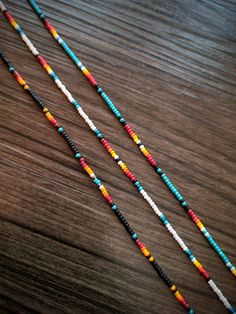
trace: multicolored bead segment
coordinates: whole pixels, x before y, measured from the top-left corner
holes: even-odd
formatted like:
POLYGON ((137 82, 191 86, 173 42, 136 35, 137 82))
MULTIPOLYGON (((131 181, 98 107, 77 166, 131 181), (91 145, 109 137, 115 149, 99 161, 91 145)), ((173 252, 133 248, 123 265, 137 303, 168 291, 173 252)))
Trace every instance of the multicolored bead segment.
POLYGON ((79 151, 74 143, 70 138, 63 127, 58 123, 49 110, 46 106, 43 100, 35 93, 21 76, 15 69, 12 64, 8 61, 2 51, 0 51, 0 56, 3 61, 7 65, 9 72, 13 74, 16 80, 24 89, 31 97, 43 112, 46 117, 53 126, 64 139, 68 145, 72 152, 74 156, 79 162, 81 166, 84 170, 86 174, 90 177, 93 182, 98 188, 104 198, 111 208, 113 213, 115 214, 124 227, 127 232, 130 236, 133 241, 153 267, 157 273, 169 288, 176 298, 189 314, 194 314, 193 310, 184 298, 180 293, 177 288, 174 284, 167 276, 163 271, 149 251, 143 244, 118 208, 118 207, 113 201, 107 190, 102 182, 95 174, 92 169, 87 163, 85 159, 79 151))
POLYGON ((167 176, 157 164, 156 160, 153 157, 141 141, 135 132, 131 128, 126 121, 120 112, 108 96, 97 83, 92 75, 69 47, 66 42, 62 39, 53 26, 51 25, 34 0, 28 0, 28 1, 45 26, 71 59, 82 72, 89 81, 90 83, 108 106, 130 137, 139 148, 141 152, 160 177, 169 190, 178 201, 190 218, 199 229, 202 233, 208 242, 218 255, 226 266, 231 272, 236 277, 236 270, 235 266, 231 263, 229 259, 215 241, 206 228, 194 212, 189 206, 177 188, 173 184, 167 176))
POLYGON ((50 76, 58 87, 60 89, 80 115, 85 121, 101 143, 108 152, 113 158, 122 170, 126 176, 130 179, 134 186, 148 204, 159 218, 162 223, 172 236, 179 245, 188 258, 193 264, 202 276, 207 282, 210 287, 227 309, 229 313, 236 313, 235 311, 221 291, 216 285, 207 272, 200 263, 195 257, 187 246, 171 225, 155 203, 145 190, 139 181, 135 177, 108 142, 86 113, 84 111, 79 103, 74 99, 72 95, 67 89, 65 85, 60 81, 58 77, 42 56, 39 53, 32 43, 25 34, 20 27, 15 21, 9 12, 4 8, 3 13, 9 22, 17 32, 20 36, 23 41, 41 65, 50 76))

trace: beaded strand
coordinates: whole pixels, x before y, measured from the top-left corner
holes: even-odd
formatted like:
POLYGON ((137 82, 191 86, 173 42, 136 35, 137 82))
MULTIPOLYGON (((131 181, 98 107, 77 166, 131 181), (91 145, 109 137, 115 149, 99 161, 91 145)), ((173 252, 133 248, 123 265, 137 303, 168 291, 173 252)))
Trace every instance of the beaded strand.
POLYGON ((81 106, 73 97, 71 93, 67 90, 65 86, 59 79, 55 73, 45 60, 39 53, 32 43, 25 34, 20 27, 13 18, 12 16, 6 9, 0 0, 0 6, 6 18, 19 35, 24 42, 40 64, 51 77, 59 88, 65 94, 69 101, 74 107, 82 117, 89 126, 98 139, 120 167, 124 173, 130 180, 138 191, 153 210, 159 218, 162 223, 172 236, 179 245, 188 258, 206 281, 210 287, 229 312, 230 313, 236 313, 234 309, 230 304, 227 299, 211 278, 207 271, 203 268, 202 264, 198 261, 191 251, 184 242, 174 229, 155 203, 132 173, 109 144, 100 131, 96 127, 93 122, 89 117, 84 111, 81 106))
POLYGON ((155 259, 141 241, 131 227, 126 219, 120 211, 117 206, 113 201, 111 197, 102 182, 95 174, 86 161, 66 132, 64 128, 59 124, 50 112, 43 101, 30 87, 21 76, 14 68, 12 64, 6 58, 2 51, 0 49, 0 56, 4 63, 7 65, 9 72, 13 74, 16 80, 31 97, 43 112, 46 117, 58 132, 64 139, 71 150, 74 156, 79 162, 83 169, 93 182, 99 189, 102 195, 111 208, 113 213, 115 214, 130 236, 133 241, 153 267, 157 273, 169 288, 176 298, 189 314, 194 314, 193 310, 184 298, 177 289, 177 288, 173 283, 162 270, 158 264, 155 259))
POLYGON ((159 175, 161 179, 168 189, 176 199, 187 214, 194 223, 199 229, 206 239, 210 245, 218 255, 225 265, 231 272, 236 277, 236 270, 235 266, 231 263, 229 259, 215 241, 202 222, 195 213, 189 206, 185 200, 184 200, 183 196, 170 180, 160 167, 158 166, 156 161, 141 141, 137 135, 131 128, 126 121, 109 97, 97 83, 95 79, 74 53, 69 47, 66 42, 62 39, 55 29, 50 23, 43 13, 34 0, 28 0, 28 1, 36 13, 39 17, 46 29, 50 32, 52 36, 59 44, 63 49, 85 76, 101 97, 105 103, 110 109, 113 114, 118 120, 130 137, 138 147, 141 152, 153 168, 155 172, 159 175))

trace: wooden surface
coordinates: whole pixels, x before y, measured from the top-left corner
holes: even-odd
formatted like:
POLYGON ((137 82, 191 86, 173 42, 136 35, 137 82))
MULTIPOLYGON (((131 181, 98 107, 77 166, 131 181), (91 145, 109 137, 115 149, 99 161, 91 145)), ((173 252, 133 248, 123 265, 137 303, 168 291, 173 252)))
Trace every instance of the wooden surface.
MULTIPOLYGON (((195 1, 154 0, 52 1, 40 0, 39 4, 51 21, 110 96, 173 181, 179 188, 228 256, 236 264, 235 166, 236 36, 236 5, 234 1, 209 0, 195 1)), ((1 88, 0 99, 0 183, 0 308, 2 313, 178 313, 184 312, 147 262, 141 255, 91 182, 83 173, 61 137, 57 135, 28 95, 23 92, 1 62, 0 79, 1 88)), ((226 313, 224 308, 150 209, 131 185, 86 126, 23 44, 1 14, 0 25, 0 47, 35 91, 47 102, 50 109, 64 126, 95 171, 102 179, 124 214, 167 273, 177 284, 197 313, 226 313)), ((118 123, 71 61, 43 27, 27 1, 4 1, 26 33, 76 98, 80 102, 166 215, 176 229, 209 272, 232 304, 236 306, 236 289, 235 280, 146 162, 118 123)))

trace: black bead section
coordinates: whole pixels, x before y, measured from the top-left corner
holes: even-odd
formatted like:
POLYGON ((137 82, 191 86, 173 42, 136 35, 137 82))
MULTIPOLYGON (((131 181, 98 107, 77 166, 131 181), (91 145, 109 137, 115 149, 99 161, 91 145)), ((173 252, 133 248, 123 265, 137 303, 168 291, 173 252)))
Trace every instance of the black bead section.
POLYGON ((46 105, 44 103, 34 91, 30 88, 26 89, 26 91, 33 99, 39 106, 41 109, 47 108, 46 107, 46 105))
POLYGON ((4 53, 0 50, 0 56, 3 61, 8 67, 9 69, 10 67, 14 68, 11 63, 6 57, 4 53))
POLYGON ((190 210, 189 206, 185 207, 182 207, 186 213, 190 210))
POLYGON ((77 152, 77 148, 66 132, 63 130, 63 132, 61 134, 66 141, 68 145, 72 151, 73 153, 77 152))
POLYGON ((70 146, 71 149, 73 153, 77 152, 77 148, 72 141, 73 144, 71 145, 70 146))
POLYGON ((133 232, 134 233, 131 227, 128 222, 119 210, 117 210, 114 212, 119 219, 120 221, 123 225, 128 233, 132 236, 133 232))
POLYGON ((173 285, 172 281, 168 278, 162 270, 160 266, 158 265, 156 261, 155 260, 152 264, 152 265, 160 277, 166 284, 169 288, 173 285))

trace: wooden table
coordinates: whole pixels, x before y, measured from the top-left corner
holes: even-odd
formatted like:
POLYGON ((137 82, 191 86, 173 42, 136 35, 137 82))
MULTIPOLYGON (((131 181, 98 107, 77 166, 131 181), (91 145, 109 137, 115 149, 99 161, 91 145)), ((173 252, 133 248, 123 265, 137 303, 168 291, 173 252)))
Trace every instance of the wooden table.
MULTIPOLYGON (((235 169, 236 31, 236 5, 234 1, 208 0, 200 1, 164 0, 118 0, 52 1, 41 0, 37 2, 60 33, 101 84, 169 176, 178 187, 232 261, 236 264, 235 169)), ((1 313, 180 313, 184 312, 129 238, 99 193, 72 157, 64 142, 43 117, 29 96, 24 93, 1 62, 0 79, 1 88, 0 101, 0 169, 0 200, 0 303, 1 313)), ((131 185, 54 84, 37 62, 1 14, 0 25, 0 47, 32 87, 47 103, 50 109, 64 126, 95 171, 103 180, 122 211, 167 273, 177 284, 197 313, 226 313, 222 305, 141 197, 131 185)), ((236 305, 236 289, 235 280, 181 208, 170 194, 90 85, 44 28, 26 1, 3 1, 26 33, 75 97, 79 101, 147 190, 176 229, 209 272, 232 304, 236 305)))

